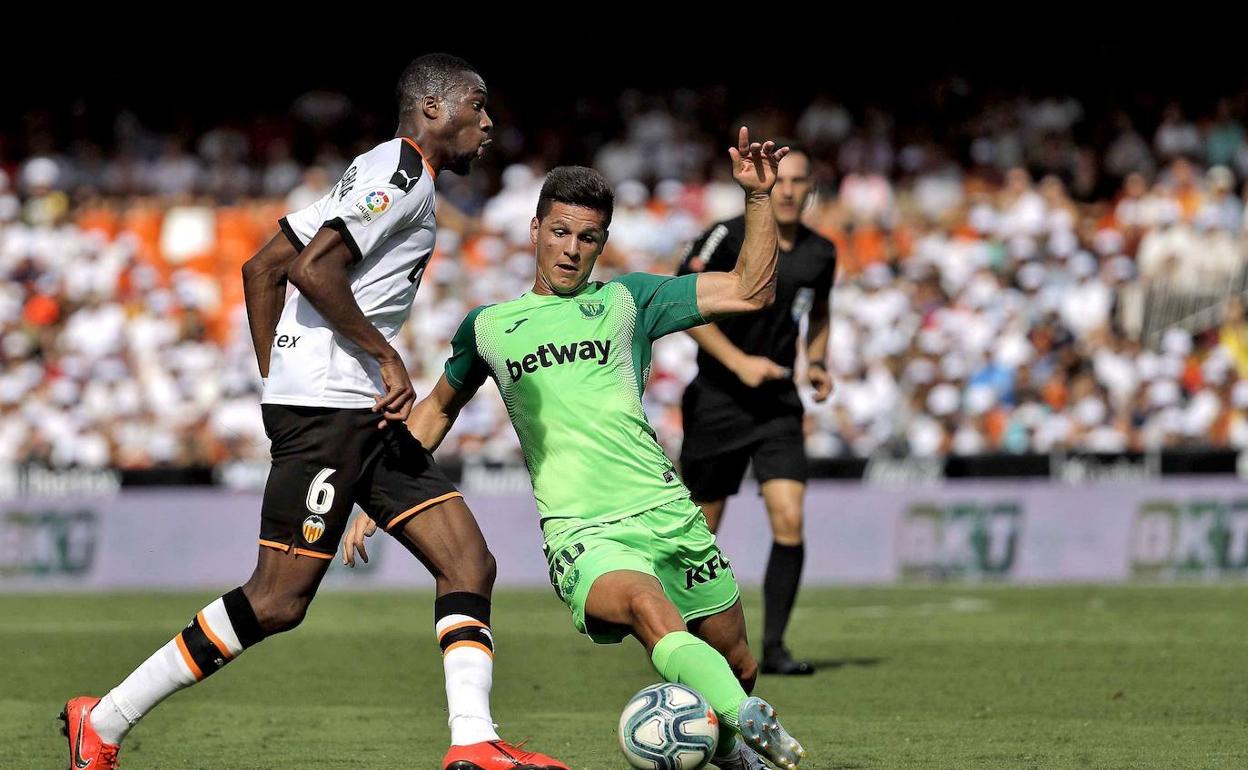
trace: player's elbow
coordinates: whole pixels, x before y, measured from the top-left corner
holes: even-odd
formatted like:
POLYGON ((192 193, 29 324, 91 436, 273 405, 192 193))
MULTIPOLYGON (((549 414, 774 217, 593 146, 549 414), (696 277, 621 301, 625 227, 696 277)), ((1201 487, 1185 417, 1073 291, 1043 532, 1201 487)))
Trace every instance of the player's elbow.
POLYGON ((743 288, 740 296, 741 312, 746 313, 761 311, 773 305, 776 297, 776 282, 773 274, 767 281, 760 284, 743 288))
POLYGON ((762 310, 770 307, 775 304, 776 296, 776 285, 774 280, 770 280, 764 287, 755 299, 755 304, 757 304, 757 310, 762 310))
POLYGON ((242 275, 245 282, 250 284, 261 283, 280 283, 286 280, 288 269, 298 254, 286 240, 279 236, 274 238, 243 264, 242 275))
POLYGON ((287 278, 286 264, 282 261, 274 258, 266 250, 262 250, 242 264, 242 276, 245 284, 268 283, 279 283, 287 278))
POLYGON ((317 266, 311 261, 302 257, 293 262, 289 268, 287 277, 291 284, 302 293, 307 295, 315 283, 317 272, 317 266))

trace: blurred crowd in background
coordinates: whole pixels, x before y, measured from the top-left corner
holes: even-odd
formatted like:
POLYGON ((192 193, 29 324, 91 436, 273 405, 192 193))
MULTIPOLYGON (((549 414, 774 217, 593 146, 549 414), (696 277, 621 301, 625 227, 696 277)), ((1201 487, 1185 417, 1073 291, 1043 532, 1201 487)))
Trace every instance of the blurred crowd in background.
MULTIPOLYGON (((470 177, 439 177, 439 243, 399 346, 422 394, 435 382, 458 323, 474 305, 507 300, 530 288, 534 268, 527 230, 545 170, 560 162, 591 162, 615 184, 617 207, 597 279, 635 270, 670 273, 700 230, 742 211, 742 198, 730 176, 724 141, 743 122, 759 136, 795 138, 810 154, 819 188, 805 222, 836 243, 840 254, 828 361, 837 389, 827 404, 808 404, 807 445, 814 457, 972 455, 1070 450, 1116 452, 1173 447, 1248 447, 1248 323, 1237 297, 1244 287, 1248 93, 1202 105, 1159 104, 1150 112, 1085 108, 1075 97, 990 97, 921 120, 820 95, 801 110, 731 111, 720 90, 640 92, 578 102, 565 128, 524 132, 500 105, 492 154, 470 177), (1202 298, 1193 317, 1153 318, 1156 297, 1176 293, 1202 298)), ((202 129, 152 130, 131 113, 94 117, 91 130, 50 125, 36 112, 19 132, 0 138, 0 460, 58 467, 189 467, 268 458, 258 403, 259 379, 242 303, 240 265, 277 231, 275 220, 323 195, 356 155, 389 136, 385 121, 363 113, 342 94, 307 93, 282 114, 202 129)), ((645 407, 673 457, 681 439, 680 395, 695 371, 693 342, 679 334, 658 343, 645 407)), ((507 462, 521 456, 500 400, 488 383, 441 450, 443 454, 507 462)))

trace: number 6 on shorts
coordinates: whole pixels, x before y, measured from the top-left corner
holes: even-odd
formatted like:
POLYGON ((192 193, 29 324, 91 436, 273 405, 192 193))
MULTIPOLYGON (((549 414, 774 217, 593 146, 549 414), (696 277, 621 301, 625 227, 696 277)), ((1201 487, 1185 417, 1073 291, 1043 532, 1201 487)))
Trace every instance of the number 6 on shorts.
POLYGON ((307 493, 306 502, 307 509, 313 513, 324 514, 328 512, 333 504, 335 493, 334 487, 327 483, 328 478, 336 471, 331 468, 323 468, 316 475, 312 481, 307 493))

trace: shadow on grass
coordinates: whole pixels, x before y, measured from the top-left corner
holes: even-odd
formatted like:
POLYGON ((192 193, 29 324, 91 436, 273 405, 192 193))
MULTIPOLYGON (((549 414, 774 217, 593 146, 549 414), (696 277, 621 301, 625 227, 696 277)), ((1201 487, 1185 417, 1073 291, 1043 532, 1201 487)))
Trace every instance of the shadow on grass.
POLYGON ((808 663, 815 668, 817 673, 821 670, 833 670, 846 667, 874 667, 883 663, 886 659, 879 657, 856 657, 854 658, 824 659, 807 659, 808 663))

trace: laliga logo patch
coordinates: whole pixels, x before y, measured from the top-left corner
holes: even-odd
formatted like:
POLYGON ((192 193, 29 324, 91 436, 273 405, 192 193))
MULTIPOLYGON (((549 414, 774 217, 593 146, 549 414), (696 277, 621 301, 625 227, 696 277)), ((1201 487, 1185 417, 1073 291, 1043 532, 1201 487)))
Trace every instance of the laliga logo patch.
POLYGON ((391 197, 385 190, 375 190, 367 193, 356 202, 355 207, 359 213, 363 225, 366 226, 370 224, 388 210, 392 201, 391 197))
POLYGON ((317 515, 310 515, 302 522, 302 533, 305 540, 308 544, 312 544, 321 538, 325 531, 326 526, 321 516, 317 515))

